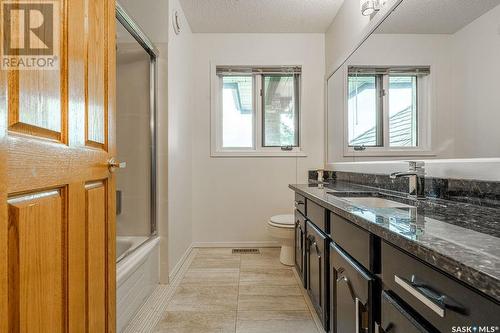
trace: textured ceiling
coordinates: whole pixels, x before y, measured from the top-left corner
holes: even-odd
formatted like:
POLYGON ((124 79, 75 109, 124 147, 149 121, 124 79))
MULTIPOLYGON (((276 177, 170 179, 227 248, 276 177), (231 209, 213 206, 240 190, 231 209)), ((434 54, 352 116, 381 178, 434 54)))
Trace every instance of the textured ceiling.
MULTIPOLYGON (((183 9, 193 32, 202 33, 295 33, 301 32, 308 33, 318 32, 322 33, 326 31, 344 0, 180 0, 183 9)), ((359 0, 346 0, 350 2, 359 0)))
POLYGON ((377 30, 376 33, 425 34, 453 34, 483 14, 500 4, 500 0, 404 0, 388 18, 383 23, 377 30))

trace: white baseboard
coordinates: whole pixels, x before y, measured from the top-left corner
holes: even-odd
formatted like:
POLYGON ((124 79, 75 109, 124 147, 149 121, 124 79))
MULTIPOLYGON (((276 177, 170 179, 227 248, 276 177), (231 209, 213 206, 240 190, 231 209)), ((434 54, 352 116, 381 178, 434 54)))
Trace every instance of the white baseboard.
POLYGON ((274 241, 261 241, 257 242, 194 242, 192 245, 193 248, 217 248, 215 247, 222 248, 251 248, 278 247, 280 246, 278 242, 274 241))
POLYGON ((194 247, 192 243, 186 250, 185 252, 176 264, 172 270, 169 274, 169 281, 172 281, 176 277, 179 272, 181 268, 189 257, 194 247))

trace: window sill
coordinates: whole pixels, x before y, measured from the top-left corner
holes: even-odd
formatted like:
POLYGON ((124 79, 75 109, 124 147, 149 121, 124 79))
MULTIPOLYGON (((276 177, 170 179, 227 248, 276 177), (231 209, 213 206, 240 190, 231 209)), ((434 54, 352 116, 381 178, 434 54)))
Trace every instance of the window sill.
POLYGON ((211 153, 211 157, 216 158, 221 158, 242 157, 289 157, 287 158, 294 157, 307 157, 306 153, 302 151, 216 151, 211 153))
POLYGON ((425 156, 432 157, 437 155, 434 152, 427 150, 370 150, 368 149, 364 151, 344 151, 344 157, 404 157, 425 156))

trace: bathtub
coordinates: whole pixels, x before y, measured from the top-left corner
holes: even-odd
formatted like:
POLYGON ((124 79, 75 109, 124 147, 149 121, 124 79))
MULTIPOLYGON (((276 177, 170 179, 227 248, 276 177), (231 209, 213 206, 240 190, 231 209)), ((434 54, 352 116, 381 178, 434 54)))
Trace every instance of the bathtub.
POLYGON ((117 266, 116 279, 117 277, 116 290, 117 299, 116 301, 117 311, 117 331, 122 332, 137 311, 159 282, 159 238, 135 237, 122 237, 118 236, 116 243, 117 266))

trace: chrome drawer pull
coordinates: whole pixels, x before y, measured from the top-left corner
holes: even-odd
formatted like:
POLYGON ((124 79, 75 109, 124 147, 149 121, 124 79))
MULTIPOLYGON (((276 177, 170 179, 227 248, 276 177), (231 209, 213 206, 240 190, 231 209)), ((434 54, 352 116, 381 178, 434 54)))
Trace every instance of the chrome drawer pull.
POLYGON ((394 279, 397 284, 416 298, 426 306, 429 308, 439 316, 443 318, 445 317, 445 310, 444 305, 440 305, 435 302, 422 293, 422 291, 417 288, 413 283, 408 281, 396 275, 395 274, 394 279))

